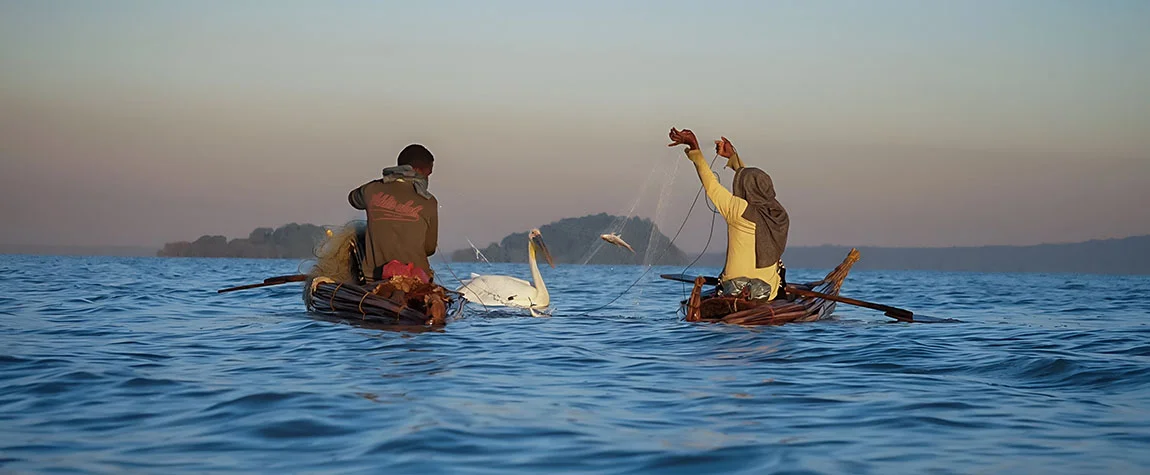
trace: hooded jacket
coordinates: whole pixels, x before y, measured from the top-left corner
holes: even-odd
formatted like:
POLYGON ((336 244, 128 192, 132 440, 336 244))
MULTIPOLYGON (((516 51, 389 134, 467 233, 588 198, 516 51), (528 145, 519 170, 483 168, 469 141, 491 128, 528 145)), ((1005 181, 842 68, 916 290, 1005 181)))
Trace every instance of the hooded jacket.
POLYGON ((365 279, 370 282, 380 280, 384 266, 394 260, 405 264, 409 263, 433 275, 428 258, 436 252, 438 235, 438 204, 436 199, 427 189, 427 179, 406 165, 384 169, 381 178, 367 183, 351 191, 348 196, 349 203, 356 209, 366 210, 367 218, 366 244, 363 253, 362 267, 365 279))

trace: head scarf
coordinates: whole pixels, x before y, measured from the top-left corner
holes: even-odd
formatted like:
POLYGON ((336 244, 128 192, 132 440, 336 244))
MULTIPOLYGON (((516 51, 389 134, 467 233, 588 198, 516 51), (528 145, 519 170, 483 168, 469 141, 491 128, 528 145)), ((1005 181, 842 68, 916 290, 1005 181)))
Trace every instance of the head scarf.
POLYGON ((780 259, 785 249, 789 230, 789 217, 786 210, 777 200, 771 177, 759 168, 743 167, 736 172, 733 185, 733 195, 746 200, 748 205, 742 217, 756 224, 756 268, 764 268, 776 264, 780 259))

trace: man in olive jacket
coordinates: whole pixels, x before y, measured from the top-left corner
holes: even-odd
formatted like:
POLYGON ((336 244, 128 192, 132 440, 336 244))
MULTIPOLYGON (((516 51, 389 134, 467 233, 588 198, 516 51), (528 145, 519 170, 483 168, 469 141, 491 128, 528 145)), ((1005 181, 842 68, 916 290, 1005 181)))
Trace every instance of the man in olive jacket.
POLYGON ((365 280, 369 282, 382 280, 384 266, 392 261, 412 265, 425 271, 429 277, 433 275, 428 258, 436 252, 438 233, 438 204, 436 199, 428 190, 428 179, 433 169, 434 157, 423 145, 411 144, 402 150, 397 159, 397 166, 383 169, 381 178, 369 182, 351 191, 348 196, 349 203, 356 209, 366 210, 367 222, 366 236, 361 263, 365 280))

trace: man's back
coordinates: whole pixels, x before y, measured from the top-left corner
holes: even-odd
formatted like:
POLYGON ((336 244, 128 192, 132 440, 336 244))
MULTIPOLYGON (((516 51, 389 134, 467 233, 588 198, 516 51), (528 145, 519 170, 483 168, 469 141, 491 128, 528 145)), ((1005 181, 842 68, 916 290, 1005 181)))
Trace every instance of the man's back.
POLYGON ((428 193, 426 197, 421 195, 411 181, 401 180, 386 182, 377 179, 352 191, 348 198, 353 207, 366 210, 367 218, 366 244, 363 254, 363 271, 368 281, 380 280, 383 265, 393 260, 403 263, 411 263, 432 275, 428 257, 435 253, 437 245, 438 223, 438 201, 428 193))

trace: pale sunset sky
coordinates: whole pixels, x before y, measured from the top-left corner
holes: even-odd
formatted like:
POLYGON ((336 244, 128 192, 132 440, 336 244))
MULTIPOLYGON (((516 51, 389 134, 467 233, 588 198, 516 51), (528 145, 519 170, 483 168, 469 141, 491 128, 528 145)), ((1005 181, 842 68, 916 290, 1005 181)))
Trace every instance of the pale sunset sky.
MULTIPOLYGON (((209 233, 243 238, 254 228, 295 222, 337 225, 360 215, 346 204, 347 191, 378 176, 407 143, 422 142, 437 156, 430 187, 441 203, 441 251, 485 243, 565 217, 635 210, 671 234, 682 220, 699 184, 681 151, 665 147, 669 127, 692 128, 707 145, 721 134, 731 139, 746 162, 770 172, 793 222, 789 245, 947 246, 1060 242, 1150 234, 1150 1, 578 1, 26 1, 0 1, 0 244, 156 246, 209 233)), ((703 248, 711 219, 700 204, 678 244, 689 252, 703 248)))

